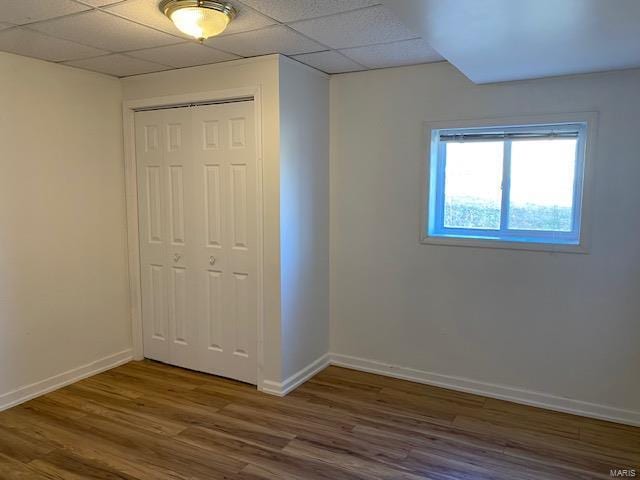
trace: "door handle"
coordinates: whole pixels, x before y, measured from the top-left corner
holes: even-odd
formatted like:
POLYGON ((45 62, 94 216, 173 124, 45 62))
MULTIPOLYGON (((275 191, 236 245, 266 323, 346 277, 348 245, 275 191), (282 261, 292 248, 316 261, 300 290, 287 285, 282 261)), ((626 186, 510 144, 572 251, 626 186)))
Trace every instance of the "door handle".
POLYGON ((180 260, 181 256, 179 253, 175 253, 174 256, 174 262, 178 262, 180 260))
POLYGON ((212 267, 214 265, 216 260, 215 257, 211 256, 209 258, 209 263, 212 267))

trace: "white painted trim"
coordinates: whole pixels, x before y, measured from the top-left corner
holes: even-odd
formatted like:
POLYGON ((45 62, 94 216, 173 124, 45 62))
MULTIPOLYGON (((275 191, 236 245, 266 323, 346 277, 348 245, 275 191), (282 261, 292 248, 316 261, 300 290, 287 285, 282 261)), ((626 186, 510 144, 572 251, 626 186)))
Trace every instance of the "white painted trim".
POLYGON ((517 403, 582 416, 635 426, 640 426, 640 411, 625 410, 614 407, 603 405, 507 386, 488 383, 465 378, 434 373, 357 357, 331 353, 329 362, 333 365, 415 382, 517 403))
POLYGON ((113 354, 85 365, 75 368, 41 381, 21 387, 10 392, 0 395, 0 411, 5 410, 14 406, 81 380, 131 361, 133 357, 131 348, 121 352, 113 354))
POLYGON ((542 243, 528 242, 521 242, 506 240, 481 239, 458 237, 432 236, 424 234, 421 240, 421 244, 432 245, 438 245, 458 247, 488 248, 493 249, 516 250, 535 252, 560 253, 581 254, 588 254, 589 252, 584 245, 542 243))
POLYGON ((138 221, 137 174, 135 156, 135 139, 134 112, 125 104, 123 108, 123 129, 125 172, 125 193, 127 224, 127 246, 130 314, 132 326, 132 336, 133 356, 135 360, 143 360, 142 315, 139 238, 138 221))
POLYGON ((282 382, 277 382, 268 380, 264 380, 261 385, 261 391, 270 394, 280 396, 284 396, 292 391, 324 369, 330 364, 330 354, 327 353, 317 359, 299 371, 289 377, 282 382))
POLYGON ((263 342, 264 330, 264 230, 263 218, 264 214, 263 161, 264 156, 262 135, 263 129, 262 89, 258 84, 257 86, 138 99, 123 102, 123 123, 128 244, 129 285, 133 346, 133 357, 137 360, 144 358, 142 321, 140 272, 139 221, 137 194, 137 175, 135 149, 135 128, 134 115, 136 109, 176 105, 190 103, 222 101, 237 98, 253 97, 255 118, 257 175, 257 264, 257 299, 258 303, 257 322, 257 385, 263 384, 264 346, 263 342))

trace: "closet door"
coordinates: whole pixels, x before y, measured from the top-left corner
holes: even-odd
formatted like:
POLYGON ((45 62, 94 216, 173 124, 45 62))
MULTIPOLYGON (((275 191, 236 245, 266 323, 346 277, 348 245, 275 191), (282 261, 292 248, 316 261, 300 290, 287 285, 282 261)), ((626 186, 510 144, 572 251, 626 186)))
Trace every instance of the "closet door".
POLYGON ((233 378, 255 384, 257 379, 257 284, 256 277, 257 199, 256 152, 253 101, 226 104, 139 112, 135 114, 141 266, 144 353, 145 357, 188 368, 233 378))
POLYGON ((257 227, 257 208, 256 147, 253 102, 238 102, 219 105, 194 107, 193 111, 195 168, 197 180, 195 188, 196 198, 197 262, 201 279, 199 283, 198 326, 203 357, 202 370, 255 384, 257 380, 256 340, 257 324, 257 254, 256 249, 257 227))

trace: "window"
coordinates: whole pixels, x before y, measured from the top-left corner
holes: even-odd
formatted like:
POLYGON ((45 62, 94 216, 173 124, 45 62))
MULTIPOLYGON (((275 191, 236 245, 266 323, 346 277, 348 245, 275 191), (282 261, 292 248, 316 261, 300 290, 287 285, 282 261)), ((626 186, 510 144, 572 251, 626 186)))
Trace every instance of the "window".
POLYGON ((508 242, 525 246, 540 245, 552 245, 579 246, 581 242, 581 226, 587 121, 566 123, 450 128, 429 128, 431 136, 426 224, 426 239, 453 239, 453 243, 458 239, 470 239, 492 244, 508 242))

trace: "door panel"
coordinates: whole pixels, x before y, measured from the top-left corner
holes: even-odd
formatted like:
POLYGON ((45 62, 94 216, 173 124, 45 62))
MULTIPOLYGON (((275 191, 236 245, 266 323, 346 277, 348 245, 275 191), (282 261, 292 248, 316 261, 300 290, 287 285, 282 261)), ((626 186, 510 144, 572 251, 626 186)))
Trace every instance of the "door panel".
POLYGON ((204 165, 204 180, 205 219, 206 236, 207 234, 206 243, 208 247, 221 248, 222 216, 221 167, 218 165, 204 165))
POLYGON ((206 296, 205 300, 207 309, 205 318, 208 323, 208 340, 206 348, 214 351, 223 352, 223 328, 222 305, 223 298, 222 293, 222 276, 221 272, 215 271, 208 271, 206 296))
POLYGON ((141 265, 143 298, 144 352, 147 357, 184 367, 255 383, 257 378, 257 283, 256 279, 257 197, 256 153, 253 102, 170 109, 136 113, 136 149, 138 165, 141 265))
POLYGON ((172 267, 170 277, 170 324, 174 326, 175 330, 173 338, 175 343, 184 345, 188 345, 187 324, 188 319, 187 304, 187 276, 186 269, 182 267, 172 267))
POLYGON ((149 266, 148 278, 149 284, 149 313, 153 320, 152 324, 153 326, 151 333, 154 340, 166 341, 167 334, 166 331, 167 327, 165 301, 164 276, 164 267, 161 265, 152 265, 149 266))
POLYGON ((162 243, 162 212, 161 199, 162 195, 161 190, 161 166, 155 165, 149 165, 145 167, 145 178, 147 190, 147 195, 146 210, 148 221, 148 228, 147 230, 149 242, 162 243))
POLYGON ((247 249, 247 207, 246 203, 247 199, 246 170, 246 165, 231 165, 230 170, 230 188, 231 210, 230 214, 232 238, 232 248, 237 249, 247 249))
POLYGON ((249 314, 248 310, 249 302, 249 274, 233 273, 233 295, 232 299, 233 303, 232 311, 233 313, 229 323, 232 330, 233 340, 233 354, 237 356, 247 357, 249 353, 249 314))
POLYGON ((184 184, 183 165, 169 166, 169 192, 170 196, 169 201, 169 206, 171 233, 171 240, 174 245, 183 245, 185 242, 185 229, 184 206, 184 184))

